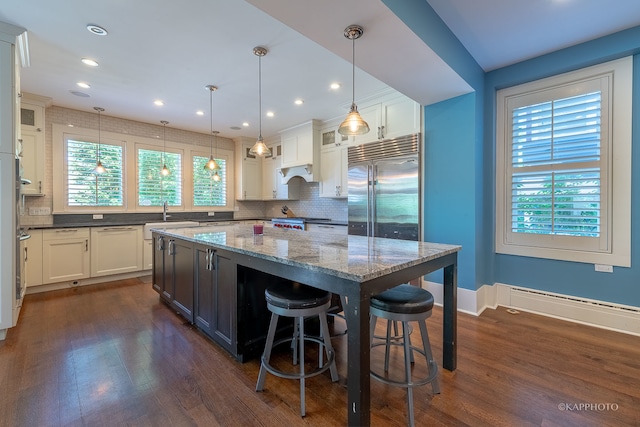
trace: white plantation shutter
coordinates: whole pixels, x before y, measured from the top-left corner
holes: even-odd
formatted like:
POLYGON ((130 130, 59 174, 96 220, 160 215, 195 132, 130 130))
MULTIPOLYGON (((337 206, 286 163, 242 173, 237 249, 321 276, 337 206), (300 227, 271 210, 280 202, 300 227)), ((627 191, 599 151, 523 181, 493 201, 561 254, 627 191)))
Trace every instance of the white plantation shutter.
POLYGON ((632 57, 628 57, 575 71, 499 90, 496 95, 496 253, 623 266, 630 266, 631 188, 631 146, 633 75, 632 57))
POLYGON ((66 156, 66 179, 67 201, 68 206, 80 207, 85 206, 106 207, 123 206, 123 146, 101 143, 99 148, 101 161, 106 169, 105 173, 98 175, 93 173, 98 157, 98 144, 68 137, 65 148, 66 156))
POLYGON ((193 155, 193 206, 202 207, 226 206, 227 198, 227 162, 223 159, 215 159, 220 167, 218 173, 221 179, 217 182, 213 180, 213 175, 210 170, 205 170, 203 166, 208 162, 209 157, 193 155))
POLYGON ((595 92, 513 109, 512 117, 511 154, 511 231, 517 233, 529 233, 600 237, 600 224, 601 112, 601 92, 595 92))
POLYGON ((138 206, 162 206, 165 201, 171 206, 182 206, 182 156, 178 153, 144 149, 139 148, 138 153, 137 167, 138 171, 138 206), (165 163, 170 172, 166 177, 161 174, 162 167, 165 163))

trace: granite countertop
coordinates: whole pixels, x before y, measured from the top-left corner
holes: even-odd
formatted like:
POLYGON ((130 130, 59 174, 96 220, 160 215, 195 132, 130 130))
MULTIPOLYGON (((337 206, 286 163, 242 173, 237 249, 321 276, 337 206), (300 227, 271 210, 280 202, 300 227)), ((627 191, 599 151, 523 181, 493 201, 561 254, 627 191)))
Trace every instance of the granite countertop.
POLYGON ((456 245, 410 241, 349 235, 343 236, 319 232, 276 229, 265 227, 263 235, 254 236, 252 225, 237 224, 228 226, 180 228, 161 231, 164 235, 177 237, 185 240, 285 264, 325 273, 349 280, 363 282, 437 258, 459 251, 462 246, 456 245))

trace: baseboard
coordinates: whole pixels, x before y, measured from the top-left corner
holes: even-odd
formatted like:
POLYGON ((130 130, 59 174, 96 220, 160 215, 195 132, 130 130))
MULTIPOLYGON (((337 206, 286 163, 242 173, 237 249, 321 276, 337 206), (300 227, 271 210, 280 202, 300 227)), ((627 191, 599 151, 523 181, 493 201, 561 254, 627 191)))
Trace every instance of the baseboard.
POLYGON ((112 275, 78 280, 63 282, 27 287, 26 294, 32 294, 57 290, 72 288, 89 285, 133 278, 151 275, 151 270, 144 270, 135 272, 112 275))
MULTIPOLYGON (((495 309, 499 306, 510 308, 615 331, 640 336, 640 308, 636 307, 547 292, 515 286, 499 283, 492 286, 484 285, 477 290, 458 288, 458 311, 478 316, 487 308, 495 309)), ((441 284, 423 280, 422 286, 433 294, 436 305, 442 305, 443 299, 443 288, 441 284)))

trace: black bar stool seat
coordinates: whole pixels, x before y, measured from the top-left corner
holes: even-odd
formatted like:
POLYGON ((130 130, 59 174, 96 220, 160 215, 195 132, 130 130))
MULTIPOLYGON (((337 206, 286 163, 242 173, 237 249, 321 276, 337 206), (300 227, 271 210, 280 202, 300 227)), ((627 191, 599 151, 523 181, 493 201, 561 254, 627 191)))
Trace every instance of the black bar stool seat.
POLYGON ((331 344, 327 319, 327 311, 331 304, 331 293, 295 282, 290 283, 282 282, 265 289, 265 296, 268 308, 272 314, 263 354, 261 360, 261 365, 255 391, 262 391, 267 372, 283 378, 300 380, 300 414, 304 417, 306 413, 305 406, 305 379, 318 375, 330 369, 332 382, 338 381, 338 375, 335 360, 335 353, 331 344), (299 372, 287 372, 273 367, 270 362, 272 348, 284 342, 290 342, 293 349, 293 365, 299 364, 299 372), (319 358, 318 367, 311 371, 305 371, 304 352, 305 342, 316 342, 319 346, 318 356, 319 358), (274 342, 278 320, 280 316, 294 318, 294 332, 292 337, 287 337, 274 342), (320 337, 304 334, 304 319, 311 316, 318 316, 320 325, 320 337), (327 360, 323 363, 323 356, 326 350, 327 360))

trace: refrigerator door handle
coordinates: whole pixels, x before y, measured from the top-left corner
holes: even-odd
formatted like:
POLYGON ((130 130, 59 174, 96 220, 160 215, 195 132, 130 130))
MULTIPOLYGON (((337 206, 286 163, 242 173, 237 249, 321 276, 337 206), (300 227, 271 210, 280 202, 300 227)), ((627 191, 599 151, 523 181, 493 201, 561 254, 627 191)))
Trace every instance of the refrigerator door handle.
POLYGON ((368 234, 369 237, 376 237, 376 227, 375 227, 377 220, 376 209, 377 173, 378 175, 377 165, 374 163, 369 166, 371 180, 371 184, 369 188, 369 209, 368 234))

